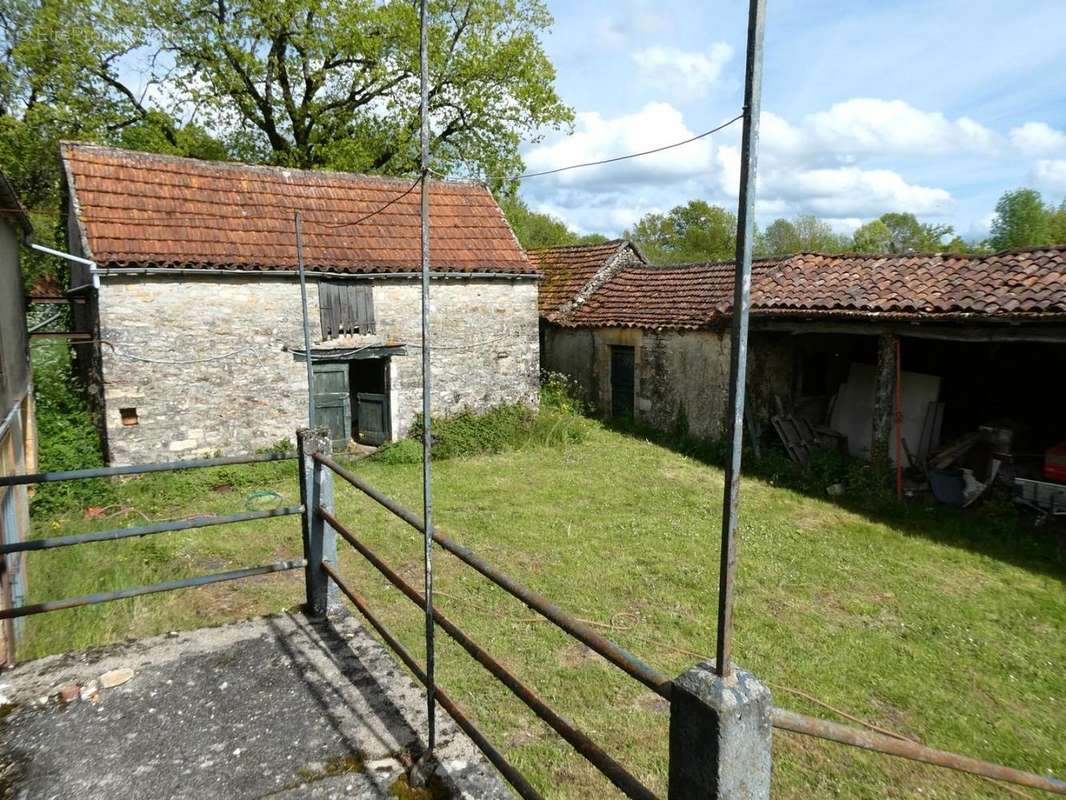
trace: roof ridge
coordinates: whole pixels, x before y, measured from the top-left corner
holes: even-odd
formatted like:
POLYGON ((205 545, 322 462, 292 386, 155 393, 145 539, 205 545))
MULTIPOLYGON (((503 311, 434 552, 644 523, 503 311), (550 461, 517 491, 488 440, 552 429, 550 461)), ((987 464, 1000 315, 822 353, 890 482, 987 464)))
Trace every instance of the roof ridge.
POLYGON ((784 260, 802 256, 816 256, 828 258, 842 258, 865 259, 944 258, 983 260, 1008 255, 1037 252, 1066 251, 1066 243, 1013 248, 988 252, 963 252, 959 253, 946 251, 918 251, 902 253, 827 252, 810 250, 800 251, 780 258, 784 260))
POLYGON ((619 247, 631 244, 629 240, 625 238, 619 238, 597 243, 584 243, 561 245, 553 245, 545 247, 525 249, 527 253, 544 253, 553 251, 570 250, 587 250, 597 248, 619 247))
MULTIPOLYGON (((321 170, 263 164, 250 164, 242 161, 214 160, 136 150, 74 140, 60 140, 61 151, 94 151, 137 160, 189 165, 219 167, 236 171, 250 170, 267 174, 288 175, 293 173, 316 177, 334 178, 345 181, 364 180, 406 186, 416 179, 416 176, 394 176, 333 170, 321 170)), ((460 186, 477 188, 489 191, 484 184, 474 181, 429 179, 428 183, 449 186, 460 186)))

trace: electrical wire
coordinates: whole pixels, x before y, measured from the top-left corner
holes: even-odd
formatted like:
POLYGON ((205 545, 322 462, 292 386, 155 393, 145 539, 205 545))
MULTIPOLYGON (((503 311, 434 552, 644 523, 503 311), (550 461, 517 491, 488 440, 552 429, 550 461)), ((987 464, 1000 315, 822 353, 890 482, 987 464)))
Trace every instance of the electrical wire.
POLYGON ((151 364, 180 366, 189 365, 227 360, 246 352, 251 352, 260 364, 262 363, 258 350, 251 346, 244 347, 225 354, 197 359, 179 360, 158 359, 141 356, 119 350, 113 343, 107 340, 100 339, 94 341, 108 346, 116 356, 130 360, 151 364))
MULTIPOLYGON (((494 180, 504 182, 547 176, 572 170, 615 163, 655 154, 684 146, 712 135, 730 126, 743 119, 743 112, 729 120, 709 130, 683 140, 646 150, 593 161, 576 163, 542 171, 506 175, 484 176, 482 182, 494 180)), ((380 207, 350 222, 338 223, 328 223, 305 218, 305 222, 322 228, 335 229, 357 226, 386 210, 413 192, 427 176, 424 172, 403 192, 390 200, 380 207)), ((118 216, 114 217, 96 216, 90 214, 82 216, 85 221, 94 222, 132 222, 128 217, 118 216)), ((221 215, 197 214, 186 215, 190 218, 213 219, 228 218, 221 215)), ((442 179, 448 179, 443 173, 427 168, 426 172, 430 172, 442 179)), ((55 214, 59 211, 29 210, 33 213, 48 214, 55 214)), ((181 216, 183 212, 167 211, 165 217, 181 216)), ((26 209, 0 208, 0 211, 27 211, 26 209)))
POLYGON ((722 130, 743 119, 743 111, 740 114, 720 125, 684 140, 643 151, 608 158, 595 161, 577 163, 547 170, 508 176, 486 176, 483 180, 498 180, 502 181, 519 180, 556 174, 571 170, 614 163, 626 160, 637 158, 662 152, 689 144, 707 137, 722 130))
POLYGON ((422 173, 411 185, 408 189, 379 208, 363 216, 352 222, 334 224, 330 223, 319 222, 312 219, 305 219, 306 222, 322 227, 332 229, 341 228, 358 225, 384 211, 399 201, 413 192, 425 179, 425 173, 422 173))

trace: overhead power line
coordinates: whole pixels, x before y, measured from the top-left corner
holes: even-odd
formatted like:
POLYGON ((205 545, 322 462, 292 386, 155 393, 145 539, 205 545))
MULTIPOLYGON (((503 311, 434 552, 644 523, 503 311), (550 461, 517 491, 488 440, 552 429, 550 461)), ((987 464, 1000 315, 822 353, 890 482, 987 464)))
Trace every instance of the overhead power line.
POLYGON ((326 223, 308 219, 306 221, 317 226, 334 229, 358 225, 375 216, 381 213, 413 192, 422 182, 425 178, 425 174, 422 174, 401 194, 395 197, 377 209, 364 215, 352 222, 340 223, 326 223))
POLYGON ((488 176, 484 180, 520 180, 551 175, 571 170, 614 163, 650 155, 687 145, 716 133, 743 119, 743 112, 729 120, 709 130, 681 141, 676 142, 647 150, 594 161, 573 164, 547 170, 508 176, 488 176))
MULTIPOLYGON (((742 113, 709 130, 683 140, 642 151, 620 155, 598 160, 571 164, 547 170, 509 175, 485 176, 482 181, 497 180, 502 182, 548 176, 578 169, 615 163, 651 155, 681 147, 710 136, 740 121, 743 117, 742 113)), ((303 221, 321 228, 334 229, 357 226, 383 212, 413 192, 425 178, 424 172, 404 191, 381 206, 350 222, 328 223, 306 218, 303 221)), ((125 216, 97 216, 89 214, 85 218, 88 222, 118 222, 131 223, 135 221, 125 216)), ((181 211, 167 211, 166 217, 183 216, 208 220, 222 219, 224 215, 215 215, 196 213, 183 215, 181 211)), ((433 170, 426 169, 444 180, 447 176, 433 170)), ((33 213, 57 213, 57 211, 47 211, 33 209, 33 213)), ((18 211, 25 210, 11 208, 0 211, 18 211)))

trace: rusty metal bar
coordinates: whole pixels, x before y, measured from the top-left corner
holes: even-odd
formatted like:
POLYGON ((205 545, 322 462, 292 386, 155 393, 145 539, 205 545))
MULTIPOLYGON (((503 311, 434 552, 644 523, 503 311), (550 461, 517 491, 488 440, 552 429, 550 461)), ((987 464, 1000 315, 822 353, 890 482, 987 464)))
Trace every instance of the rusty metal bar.
MULTIPOLYGON (((468 736, 524 800, 544 800, 541 796, 484 736, 480 731, 461 711, 445 692, 437 687, 436 697, 439 704, 468 736)), ((371 612, 365 600, 347 585, 328 562, 323 562, 322 568, 407 667, 423 685, 428 687, 428 677, 411 654, 371 612)))
MULTIPOLYGON (((464 547, 434 529, 433 540, 446 550, 507 592, 640 682, 664 698, 669 699, 672 687, 672 680, 636 656, 600 634, 587 625, 575 619, 561 608, 508 576, 464 547)), ((348 482, 418 531, 425 531, 422 521, 413 513, 328 458, 315 457, 348 482)))
POLYGON ((863 749, 913 760, 993 779, 1042 790, 1061 795, 1066 795, 1066 782, 1057 779, 1023 771, 932 748, 907 740, 903 740, 829 721, 811 717, 775 707, 771 712, 773 727, 800 734, 829 740, 863 749))
POLYGON ((255 454, 205 459, 194 459, 138 465, 92 468, 76 470, 5 476, 0 476, 0 486, 26 485, 69 480, 140 474, 168 471, 291 460, 295 460, 296 454, 255 454))
MULTIPOLYGON (((555 731, 627 796, 639 800, 656 800, 656 796, 617 762, 568 721, 552 709, 497 661, 481 648, 439 611, 434 608, 432 614, 435 621, 456 642, 539 717, 555 731)), ((315 510, 390 582, 420 608, 426 604, 423 596, 401 578, 328 511, 320 507, 315 510)))
POLYGON ((9 609, 0 610, 0 620, 27 616, 59 610, 91 605, 143 595, 200 586, 272 573, 304 568, 307 564, 304 559, 292 561, 282 561, 261 566, 153 584, 133 588, 56 600, 9 609))
POLYGON ((739 202, 738 207, 730 367, 729 418, 730 430, 730 449, 727 457, 723 498, 715 668, 718 675, 724 677, 732 673, 731 643, 736 564, 736 547, 746 388, 747 361, 757 157, 761 101, 766 0, 750 0, 748 26, 739 202))
POLYGON ((292 506, 268 510, 242 513, 223 516, 207 516, 184 520, 157 523, 139 527, 124 528, 58 537, 21 541, 0 545, 0 555, 16 552, 43 550, 94 542, 115 540, 205 527, 300 514, 303 506, 292 506))

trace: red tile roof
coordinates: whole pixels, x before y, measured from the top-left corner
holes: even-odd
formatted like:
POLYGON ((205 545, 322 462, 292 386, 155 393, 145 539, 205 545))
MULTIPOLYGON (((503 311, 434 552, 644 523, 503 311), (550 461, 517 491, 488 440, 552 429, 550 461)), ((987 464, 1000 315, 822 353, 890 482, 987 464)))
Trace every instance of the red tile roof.
POLYGON ((527 254, 530 260, 541 272, 543 276, 539 289, 539 305, 540 315, 548 319, 554 319, 563 311, 563 307, 573 302, 594 277, 627 247, 633 247, 634 257, 643 260, 636 248, 623 238, 598 244, 560 246, 529 250, 527 254))
MULTIPOLYGON (((595 292, 561 322, 566 326, 587 327, 691 328, 706 327, 732 305, 734 264, 725 262, 691 265, 669 266, 633 265, 622 270, 595 292)), ((774 266, 778 262, 759 262, 753 266, 753 272, 760 273, 774 266)))
MULTIPOLYGON (((157 155, 65 142, 61 150, 78 221, 92 257, 101 266, 152 266, 268 270, 291 270, 296 264, 293 211, 302 210, 305 263, 310 270, 355 273, 416 271, 420 264, 419 191, 408 192, 413 180, 252 166, 157 155), (383 207, 381 212, 357 225, 341 226, 383 207)), ((536 274, 488 189, 474 184, 430 181, 431 264, 434 271, 536 274)))
MULTIPOLYGON (((753 265, 752 310, 754 315, 811 314, 870 318, 943 319, 987 318, 1014 319, 1066 317, 1066 245, 984 255, 955 255, 949 254, 886 256, 802 254, 775 260, 758 261, 753 265)), ((691 329, 710 325, 731 313, 734 265, 730 262, 669 267, 629 267, 620 272, 560 321, 563 325, 691 329)))
POLYGON ((753 283, 752 306, 761 311, 832 311, 879 315, 993 315, 1066 314, 1066 245, 984 255, 957 255, 951 254, 884 256, 799 254, 785 261, 780 268, 753 283))

